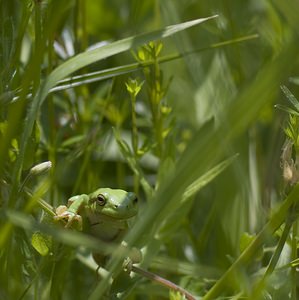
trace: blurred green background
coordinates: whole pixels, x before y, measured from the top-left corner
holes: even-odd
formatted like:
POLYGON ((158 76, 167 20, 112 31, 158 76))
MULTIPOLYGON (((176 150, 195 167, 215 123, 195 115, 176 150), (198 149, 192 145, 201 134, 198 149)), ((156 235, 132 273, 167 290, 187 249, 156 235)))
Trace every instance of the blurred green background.
MULTIPOLYGON (((136 192, 140 200, 140 211, 132 231, 128 236, 129 244, 147 248, 143 266, 184 287, 199 297, 203 297, 246 247, 269 219, 272 211, 285 197, 280 162, 281 149, 285 139, 283 129, 287 114, 274 108, 277 103, 286 104, 286 99, 279 88, 284 83, 296 97, 298 93, 298 1, 223 0, 219 1, 138 0, 11 1, 1 0, 0 5, 0 197, 1 213, 0 242, 1 250, 0 299, 81 299, 87 297, 103 297, 104 289, 98 281, 92 268, 78 260, 75 253, 80 245, 80 237, 65 243, 58 233, 38 226, 45 218, 37 204, 37 198, 41 197, 54 207, 66 203, 69 196, 91 192, 99 187, 120 188, 136 192), (96 50, 128 37, 138 40, 137 35, 163 28, 167 26, 213 15, 217 17, 166 38, 155 36, 156 42, 148 46, 132 43, 126 51, 120 51, 120 44, 110 47, 115 55, 100 56, 91 64, 84 60, 96 50), (31 235, 38 230, 52 236, 54 245, 46 256, 40 256, 31 243, 31 235), (52 167, 48 172, 34 176, 30 172, 31 167, 45 161, 51 161, 52 167), (132 81, 143 86, 133 100, 126 87, 132 81), (197 180, 194 191, 186 198, 183 193, 197 180), (150 51, 158 49, 162 45, 162 50, 156 56, 150 51), (72 56, 72 62, 55 71, 72 56), (61 89, 49 93, 47 87, 61 89), (25 194, 26 189, 33 193, 32 198, 25 194)), ((219 294, 230 299, 250 299, 254 284, 264 271, 275 249, 280 234, 268 235, 262 252, 260 247, 249 261, 224 283, 219 294)), ((288 299, 290 291, 296 300, 296 274, 287 267, 275 271, 258 295, 263 299, 288 299)), ((122 296, 127 299, 184 299, 143 278, 122 296)), ((297 256, 286 243, 278 267, 285 265, 297 256)), ((111 271, 119 268, 120 260, 111 266, 111 271)))

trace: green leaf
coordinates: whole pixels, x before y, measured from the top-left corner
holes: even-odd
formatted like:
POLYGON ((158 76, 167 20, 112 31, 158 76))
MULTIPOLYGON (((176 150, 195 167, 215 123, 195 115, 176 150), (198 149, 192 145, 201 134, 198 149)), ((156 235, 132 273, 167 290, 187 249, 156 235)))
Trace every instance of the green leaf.
POLYGON ((45 256, 49 254, 52 246, 52 240, 50 236, 47 236, 39 232, 35 232, 32 236, 31 241, 31 243, 34 248, 40 255, 45 256))
POLYGON ((299 116, 299 113, 293 109, 283 105, 278 104, 277 103, 274 107, 286 112, 293 115, 299 116))
POLYGON ((207 172, 196 180, 190 185, 188 186, 183 195, 182 202, 183 202, 189 199, 201 189, 209 183, 222 172, 235 160, 238 155, 239 154, 236 154, 212 168, 207 172))
MULTIPOLYGON (((55 86, 49 90, 49 93, 60 91, 79 86, 108 79, 125 74, 131 73, 154 64, 156 62, 150 59, 143 62, 133 63, 115 67, 109 68, 102 70, 74 76, 59 80, 55 86)), ((159 64, 161 64, 185 57, 186 56, 205 51, 208 49, 214 49, 223 47, 231 45, 237 43, 241 43, 249 40, 258 38, 258 35, 255 34, 229 40, 219 43, 211 44, 208 46, 189 51, 177 53, 172 54, 163 56, 158 59, 159 64)), ((19 97, 20 91, 11 91, 0 95, 0 102, 7 103, 17 100, 19 97)), ((28 98, 32 96, 32 94, 28 94, 28 98)))
POLYGON ((166 157, 161 163, 159 167, 158 174, 157 173, 156 187, 157 189, 160 185, 160 184, 164 182, 169 175, 169 173, 170 173, 174 172, 175 168, 175 163, 172 157, 166 157))
POLYGON ((141 81, 141 83, 138 78, 132 79, 133 78, 129 78, 127 82, 125 84, 128 92, 131 96, 136 97, 140 91, 144 82, 145 81, 141 81))
POLYGON ((186 300, 186 297, 179 292, 177 291, 170 290, 169 293, 169 300, 186 300))
MULTIPOLYGON (((8 210, 5 212, 5 216, 9 221, 10 223, 14 225, 22 228, 28 231, 33 233, 37 231, 37 230, 46 234, 52 237, 56 240, 64 244, 76 247, 84 245, 88 249, 96 251, 99 249, 105 253, 112 253, 115 249, 115 245, 111 243, 107 243, 93 237, 89 235, 84 234, 80 232, 70 230, 63 228, 59 228, 42 223, 39 223, 35 221, 27 214, 12 210, 8 210)), ((0 242, 4 242, 1 240, 0 242)))
POLYGON ((282 85, 281 88, 281 89, 287 98, 290 102, 295 108, 297 111, 298 113, 299 111, 299 103, 297 99, 295 97, 289 90, 286 86, 282 85))
POLYGON ((240 252, 243 252, 255 238, 255 235, 250 235, 249 233, 245 232, 244 232, 241 237, 240 240, 240 252))
POLYGON ((296 260, 294 260, 289 264, 293 267, 297 267, 299 264, 299 259, 294 259, 296 260))

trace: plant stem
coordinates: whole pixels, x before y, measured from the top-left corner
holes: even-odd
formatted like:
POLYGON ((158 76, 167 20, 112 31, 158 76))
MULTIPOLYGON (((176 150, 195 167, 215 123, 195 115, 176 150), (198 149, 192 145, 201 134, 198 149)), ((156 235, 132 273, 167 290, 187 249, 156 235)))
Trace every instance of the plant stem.
POLYGON ((259 298, 262 291, 265 286, 267 278, 272 274, 278 261, 288 236, 292 226, 293 221, 289 218, 287 218, 283 232, 280 238, 277 246, 268 266, 262 278, 259 283, 255 287, 250 299, 254 300, 259 298))
MULTIPOLYGON (((136 107, 136 96, 135 94, 131 94, 131 109, 132 121, 131 119, 132 125, 132 146, 134 155, 137 160, 138 152, 138 131, 137 126, 136 107)), ((138 177, 135 173, 134 175, 134 191, 137 195, 138 194, 139 188, 139 175, 138 177)))
POLYGON ((88 38, 86 24, 86 1, 84 0, 79 0, 80 18, 80 28, 81 34, 80 38, 81 44, 81 51, 85 51, 87 49, 88 45, 88 38))
MULTIPOLYGON (((298 226, 298 222, 297 220, 293 223, 292 242, 291 246, 292 254, 292 261, 296 260, 297 258, 297 237, 298 229, 297 231, 298 226)), ((297 274, 296 268, 295 266, 291 268, 292 287, 291 298, 292 300, 296 300, 297 298, 297 278, 296 280, 297 274)))
MULTIPOLYGON (((36 201, 43 210, 47 213, 52 216, 55 216, 56 214, 54 209, 53 206, 52 206, 36 194, 32 194, 30 190, 26 188, 25 187, 25 192, 30 198, 34 198, 36 199, 32 202, 34 203, 36 201)), ((29 202, 26 207, 26 211, 30 211, 32 206, 32 203, 29 202)), ((43 185, 42 188, 44 188, 43 185)))
POLYGON ((153 59, 154 62, 150 72, 148 75, 152 78, 148 81, 151 83, 150 92, 150 99, 152 115, 153 120, 154 130, 157 146, 157 153, 158 157, 162 158, 163 149, 162 151, 163 141, 163 136, 162 138, 163 130, 163 126, 162 122, 160 109, 161 95, 162 82, 161 77, 161 72, 160 70, 158 57, 154 56, 153 59))
MULTIPOLYGON (((38 1, 35 1, 35 48, 34 55, 39 56, 41 62, 41 60, 42 54, 39 49, 41 44, 42 44, 42 31, 43 27, 42 16, 42 3, 38 1)), ((35 93, 40 83, 40 78, 41 66, 35 76, 35 80, 33 82, 33 92, 35 93)))
POLYGON ((186 297, 186 299, 191 300, 196 300, 196 298, 190 293, 186 290, 172 282, 164 278, 153 273, 140 268, 135 266, 132 266, 132 271, 149 279, 156 282, 161 285, 166 287, 174 291, 176 291, 180 293, 186 297))
POLYGON ((132 145, 133 151, 135 156, 137 156, 138 148, 138 134, 137 125, 136 108, 135 110, 136 104, 136 96, 132 94, 131 95, 131 106, 132 124, 132 145))

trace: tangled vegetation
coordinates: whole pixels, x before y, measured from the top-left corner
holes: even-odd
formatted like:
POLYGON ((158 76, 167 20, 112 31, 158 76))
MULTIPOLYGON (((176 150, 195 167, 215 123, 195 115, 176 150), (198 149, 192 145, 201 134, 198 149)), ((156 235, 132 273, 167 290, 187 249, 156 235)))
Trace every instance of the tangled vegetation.
MULTIPOLYGON (((204 299, 297 299, 298 291, 298 166, 299 148, 298 5, 296 0, 246 1, 233 1, 85 0, 60 1, 56 0, 2 0, 0 4, 0 291, 0 299, 204 299), (125 222, 124 243, 110 243, 86 230, 81 202, 75 217, 57 209, 75 195, 84 195, 82 203, 98 188, 109 188, 131 192, 133 201, 138 201, 138 213, 125 222), (105 253, 107 260, 100 268, 92 258, 91 253, 105 253)), ((108 218, 104 223, 105 236, 120 224, 108 218)))

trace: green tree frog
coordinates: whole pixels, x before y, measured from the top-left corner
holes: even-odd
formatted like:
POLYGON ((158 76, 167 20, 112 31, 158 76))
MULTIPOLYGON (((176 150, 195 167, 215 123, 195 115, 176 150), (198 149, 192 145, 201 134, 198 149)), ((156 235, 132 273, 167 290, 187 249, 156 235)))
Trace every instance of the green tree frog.
MULTIPOLYGON (((90 194, 82 194, 71 197, 68 201, 68 206, 60 205, 56 210, 56 215, 53 219, 60 220, 64 220, 67 222, 65 227, 73 227, 88 233, 106 242, 112 242, 121 243, 129 227, 128 222, 129 219, 137 214, 138 210, 138 200, 135 193, 125 191, 120 189, 100 188, 90 194)), ((106 263, 107 255, 100 253, 93 253, 93 256, 98 265, 102 266, 106 263)), ((138 262, 139 259, 134 259, 134 262, 138 262)))

